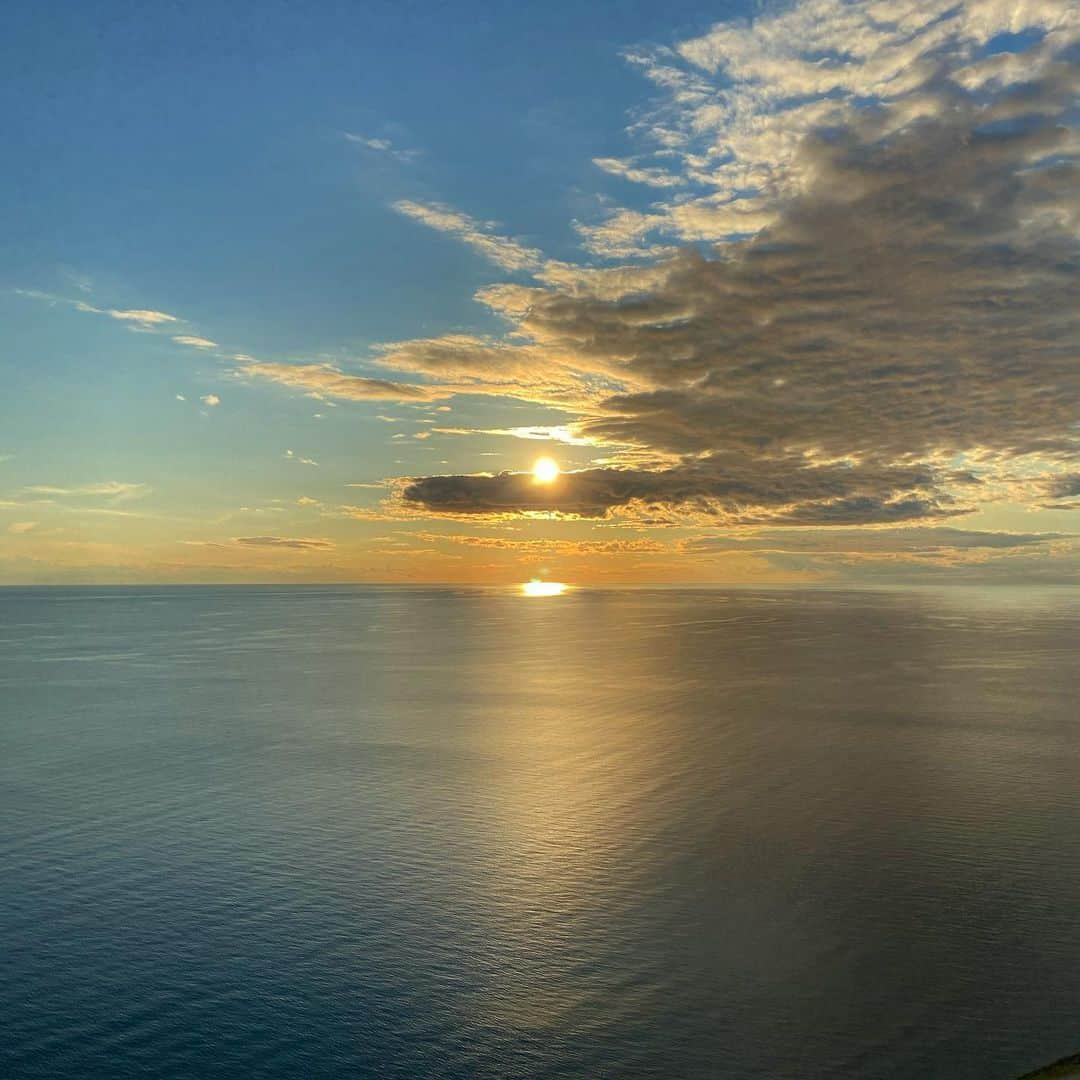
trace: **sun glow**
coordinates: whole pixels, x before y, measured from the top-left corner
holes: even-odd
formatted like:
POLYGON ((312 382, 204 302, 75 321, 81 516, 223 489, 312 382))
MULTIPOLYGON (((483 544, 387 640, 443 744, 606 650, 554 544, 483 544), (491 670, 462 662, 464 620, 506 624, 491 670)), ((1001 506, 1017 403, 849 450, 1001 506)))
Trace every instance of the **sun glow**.
POLYGON ((521 591, 524 596, 531 597, 542 597, 557 596, 563 594, 568 587, 565 583, 534 579, 521 585, 521 591))
POLYGON ((551 483, 556 480, 560 473, 560 469, 558 464, 553 458, 547 457, 541 457, 534 463, 532 472, 536 483, 546 484, 551 483))

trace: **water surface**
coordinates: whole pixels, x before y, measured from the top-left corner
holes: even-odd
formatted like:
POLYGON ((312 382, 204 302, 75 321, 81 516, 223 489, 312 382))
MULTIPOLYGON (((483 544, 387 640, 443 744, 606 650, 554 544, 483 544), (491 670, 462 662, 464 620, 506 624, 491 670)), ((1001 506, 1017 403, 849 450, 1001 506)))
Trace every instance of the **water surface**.
POLYGON ((0 589, 0 1074, 12 1077, 660 1077, 1004 1080, 1077 1049, 1080 1042, 1080 595, 1029 591, 911 593, 580 590, 535 600, 493 590, 270 588, 0 589))

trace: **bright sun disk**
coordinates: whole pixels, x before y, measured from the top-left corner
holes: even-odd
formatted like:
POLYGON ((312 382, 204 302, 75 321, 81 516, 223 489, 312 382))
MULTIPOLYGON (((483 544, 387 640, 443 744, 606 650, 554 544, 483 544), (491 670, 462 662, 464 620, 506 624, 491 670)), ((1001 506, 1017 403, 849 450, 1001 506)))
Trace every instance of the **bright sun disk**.
POLYGON ((544 484, 553 482, 558 477, 560 470, 558 463, 553 459, 549 457, 541 457, 535 461, 532 471, 536 482, 544 484))

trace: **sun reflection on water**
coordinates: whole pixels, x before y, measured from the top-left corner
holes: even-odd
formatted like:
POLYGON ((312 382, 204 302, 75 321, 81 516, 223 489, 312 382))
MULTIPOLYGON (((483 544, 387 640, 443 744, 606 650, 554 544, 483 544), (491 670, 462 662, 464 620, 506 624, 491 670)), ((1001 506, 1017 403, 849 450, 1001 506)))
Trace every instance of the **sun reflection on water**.
POLYGON ((522 595, 529 597, 548 597, 561 595, 566 591, 568 586, 564 583, 537 579, 532 579, 531 581, 523 583, 520 587, 522 595))

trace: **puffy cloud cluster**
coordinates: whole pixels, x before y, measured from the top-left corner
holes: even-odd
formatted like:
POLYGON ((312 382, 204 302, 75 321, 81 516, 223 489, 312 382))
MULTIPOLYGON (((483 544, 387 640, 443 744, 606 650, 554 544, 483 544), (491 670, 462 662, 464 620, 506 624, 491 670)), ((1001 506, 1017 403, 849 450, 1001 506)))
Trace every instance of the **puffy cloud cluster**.
POLYGON ((369 361, 387 377, 348 373, 328 364, 285 364, 238 357, 238 373, 327 398, 431 403, 458 394, 511 398, 563 409, 565 442, 607 447, 605 461, 543 486, 520 474, 417 477, 396 487, 397 512, 459 515, 554 514, 669 522, 676 515, 725 524, 844 525, 933 522, 1003 497, 1061 510, 1078 506, 1080 390, 1080 187, 1078 115, 1080 14, 1067 0, 807 0, 748 22, 722 24, 691 41, 630 56, 661 96, 635 127, 651 152, 595 159, 602 171, 647 187, 659 201, 580 226, 587 246, 601 256, 648 255, 642 263, 582 267, 556 261, 451 207, 403 200, 396 211, 456 238, 504 270, 533 278, 489 286, 477 297, 509 324, 504 338, 457 333, 383 345, 369 361))
MULTIPOLYGON (((823 1, 748 28, 721 29, 680 51, 695 63, 738 80, 735 91, 775 103, 811 93, 840 95, 799 136, 787 159, 798 182, 773 185, 768 227, 707 254, 691 249, 643 268, 570 273, 536 287, 508 286, 486 290, 484 300, 513 321, 520 344, 504 346, 537 372, 557 369, 607 389, 578 406, 577 436, 656 457, 651 467, 587 469, 544 487, 519 474, 419 478, 402 489, 404 501, 448 514, 550 512, 599 517, 619 508, 679 507, 726 522, 848 524, 924 520, 961 513, 1011 461, 1038 461, 1027 494, 1071 506, 1080 440, 1080 306, 1076 302, 1080 256, 1080 171, 1077 167, 1077 21, 1062 4, 968 4, 952 15, 901 5, 839 4, 823 1), (978 50, 995 33, 1035 28, 1037 39, 1021 57, 978 50), (831 13, 816 33, 788 42, 793 27, 810 26, 818 9, 831 13), (883 19, 898 42, 882 53, 870 29, 883 19), (792 49, 829 59, 797 64, 792 49), (745 48, 729 48, 732 33, 745 48)), ((465 376, 469 360, 460 357, 453 375, 465 376)))
MULTIPOLYGON (((871 105, 892 106, 892 123, 898 127, 936 113, 941 103, 934 91, 946 82, 972 92, 1041 78, 1075 46, 1080 18, 1067 0, 965 0, 808 0, 775 8, 754 19, 718 24, 705 34, 672 47, 639 50, 628 57, 656 85, 662 96, 635 125, 666 174, 679 175, 690 187, 679 199, 654 203, 648 210, 614 209, 602 223, 580 226, 587 244, 605 256, 634 256, 650 249, 649 239, 657 234, 681 241, 712 240, 760 230, 780 215, 779 199, 802 189, 808 177, 799 151, 809 132, 848 124, 853 114, 871 105), (999 35, 1031 33, 1040 39, 1020 57, 993 47, 999 35)), ((633 162, 644 183, 651 172, 646 158, 633 162)), ((635 179, 627 168, 622 177, 635 179)))

